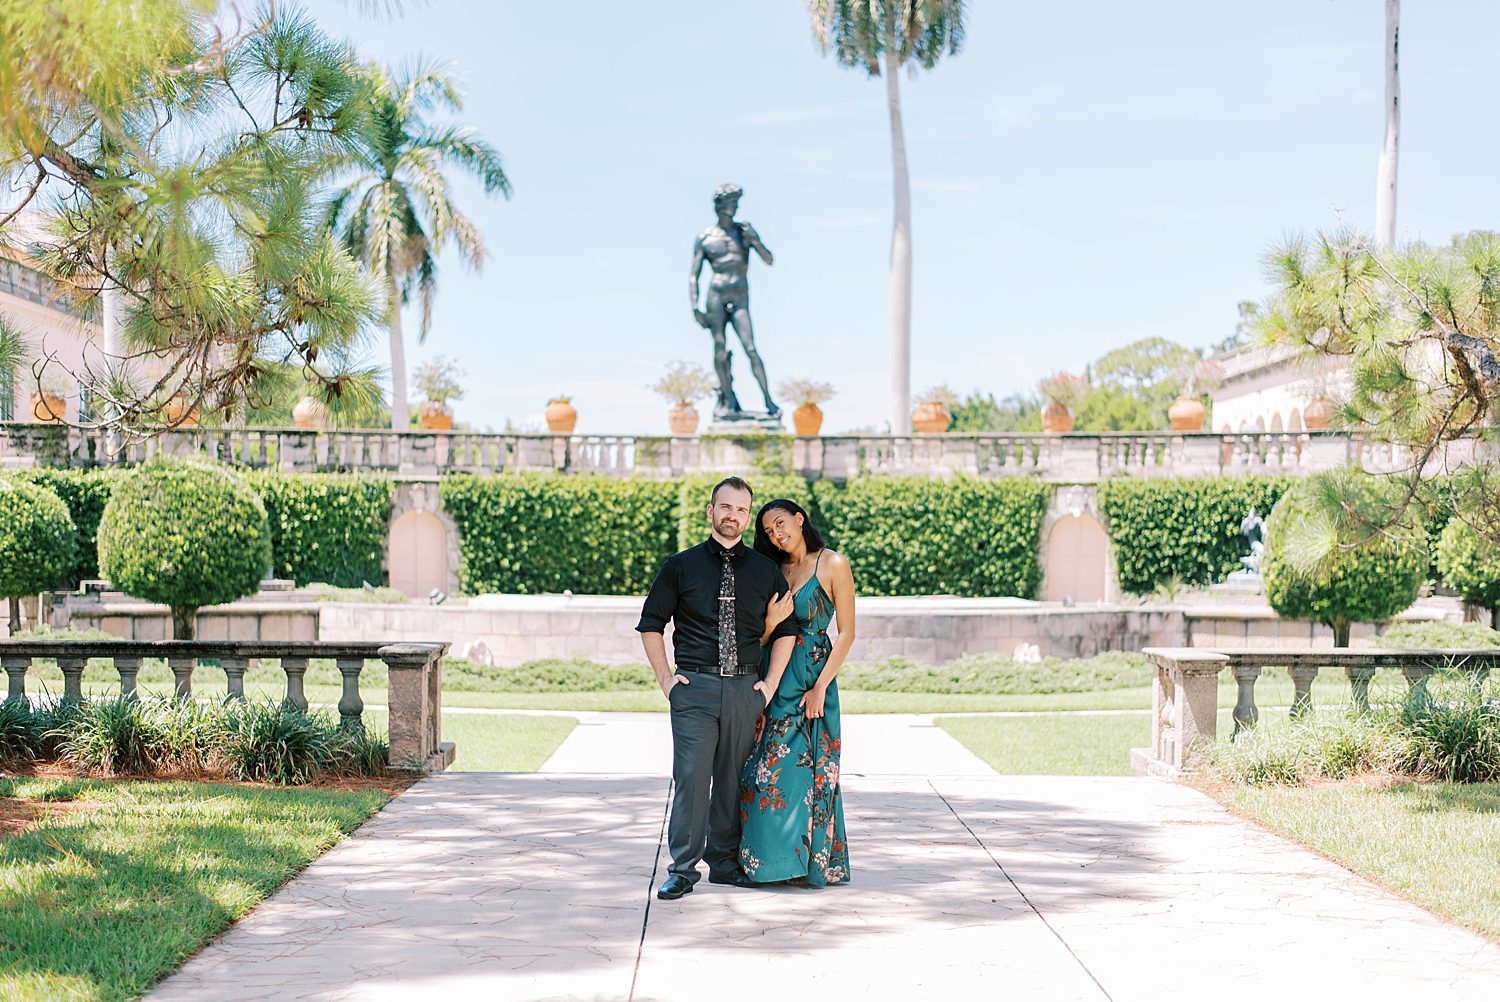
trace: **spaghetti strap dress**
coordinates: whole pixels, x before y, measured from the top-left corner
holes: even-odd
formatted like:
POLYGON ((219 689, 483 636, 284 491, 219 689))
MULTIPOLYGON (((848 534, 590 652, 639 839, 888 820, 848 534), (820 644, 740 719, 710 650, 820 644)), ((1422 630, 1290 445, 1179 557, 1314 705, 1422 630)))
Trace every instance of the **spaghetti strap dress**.
MULTIPOLYGON (((826 629, 833 618, 833 603, 818 581, 816 571, 795 595, 793 615, 801 628, 790 660, 767 710, 765 728, 742 772, 740 796, 742 831, 739 858, 742 870, 754 881, 765 883, 801 878, 814 887, 845 883, 850 877, 840 786, 840 737, 839 700, 836 680, 827 689, 824 717, 809 720, 797 702, 819 678, 832 649, 826 629)), ((769 647, 763 654, 763 664, 769 661, 769 647)))

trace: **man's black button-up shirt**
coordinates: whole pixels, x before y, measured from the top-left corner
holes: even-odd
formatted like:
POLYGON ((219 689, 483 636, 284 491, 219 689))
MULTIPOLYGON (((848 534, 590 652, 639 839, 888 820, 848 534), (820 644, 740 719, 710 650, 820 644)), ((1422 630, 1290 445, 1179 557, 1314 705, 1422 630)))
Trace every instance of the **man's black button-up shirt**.
MULTIPOLYGON (((668 621, 674 621, 675 664, 693 667, 718 666, 718 603, 724 547, 712 536, 703 543, 673 555, 662 566, 646 598, 637 630, 643 633, 662 633, 668 621)), ((778 565, 740 542, 728 551, 734 564, 735 582, 736 635, 740 665, 759 664, 768 601, 790 589, 778 565)), ((796 635, 799 627, 791 615, 776 628, 773 638, 796 635)))

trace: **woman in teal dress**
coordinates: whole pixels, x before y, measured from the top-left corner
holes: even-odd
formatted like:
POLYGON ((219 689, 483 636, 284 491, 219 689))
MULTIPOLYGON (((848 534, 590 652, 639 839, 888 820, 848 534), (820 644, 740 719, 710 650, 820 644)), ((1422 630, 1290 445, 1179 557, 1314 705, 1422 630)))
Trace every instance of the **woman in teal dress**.
MULTIPOLYGON (((817 887, 848 882, 850 875, 840 787, 840 722, 836 676, 854 640, 854 585, 847 560, 826 546, 804 510, 793 501, 776 498, 762 507, 756 518, 755 549, 779 562, 788 581, 790 593, 770 605, 763 644, 768 644, 771 631, 790 614, 801 627, 792 656, 779 679, 767 679, 777 686, 765 713, 763 729, 741 776, 741 868, 756 883, 801 882, 817 887), (826 629, 836 620, 836 639, 831 642, 826 629)), ((767 645, 762 664, 769 663, 767 645)))

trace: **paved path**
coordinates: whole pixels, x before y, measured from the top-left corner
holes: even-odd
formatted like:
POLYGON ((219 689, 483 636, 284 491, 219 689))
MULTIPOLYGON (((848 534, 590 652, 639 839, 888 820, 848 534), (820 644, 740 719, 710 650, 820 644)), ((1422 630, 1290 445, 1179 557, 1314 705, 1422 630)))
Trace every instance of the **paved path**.
POLYGON ((669 783, 661 777, 448 773, 417 784, 158 989, 158 1002, 280 1000, 729 1000, 768 998, 1124 1000, 1348 998, 1461 1002, 1500 999, 1500 947, 1432 917, 1336 866, 1232 817, 1194 790, 1157 780, 1036 777, 851 777, 845 786, 855 883, 831 890, 742 890, 706 885, 677 903, 658 902, 649 893, 665 862, 661 841, 669 783))

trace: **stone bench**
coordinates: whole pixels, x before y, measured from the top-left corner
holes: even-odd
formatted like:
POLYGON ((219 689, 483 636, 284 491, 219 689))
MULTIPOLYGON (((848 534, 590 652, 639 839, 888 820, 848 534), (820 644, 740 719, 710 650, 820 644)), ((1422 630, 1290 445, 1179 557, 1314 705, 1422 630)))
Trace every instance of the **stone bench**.
POLYGON ((1440 668, 1465 670, 1477 686, 1500 664, 1500 649, 1463 650, 1146 648, 1143 652, 1154 667, 1151 748, 1132 750, 1132 764, 1138 774, 1173 775, 1193 771, 1202 764, 1217 737, 1218 677, 1227 668, 1236 679, 1237 697, 1232 713, 1235 735, 1255 726, 1260 713, 1255 700, 1255 683, 1267 667, 1284 667, 1293 681, 1294 696, 1289 715, 1296 720, 1311 711, 1311 685, 1323 668, 1342 669, 1351 686, 1351 700, 1359 713, 1369 711, 1369 685, 1379 668, 1400 668, 1407 682, 1410 698, 1422 698, 1428 679, 1440 668))
POLYGON ((245 641, 0 640, 0 665, 8 676, 7 700, 27 699, 26 675, 35 660, 54 660, 64 676, 63 700, 81 700, 83 671, 89 659, 111 659, 119 676, 121 696, 133 697, 142 660, 152 657, 166 661, 174 677, 176 696, 191 699, 193 672, 203 660, 217 660, 225 675, 229 698, 244 699, 244 674, 261 659, 276 659, 285 675, 285 704, 307 710, 303 681, 310 659, 333 659, 342 677, 342 694, 337 706, 342 727, 362 730, 364 705, 359 689, 359 677, 366 660, 381 660, 388 668, 389 762, 392 768, 427 772, 440 771, 453 762, 454 744, 441 741, 441 660, 449 645, 444 642, 409 643, 300 641, 278 642, 245 641))

